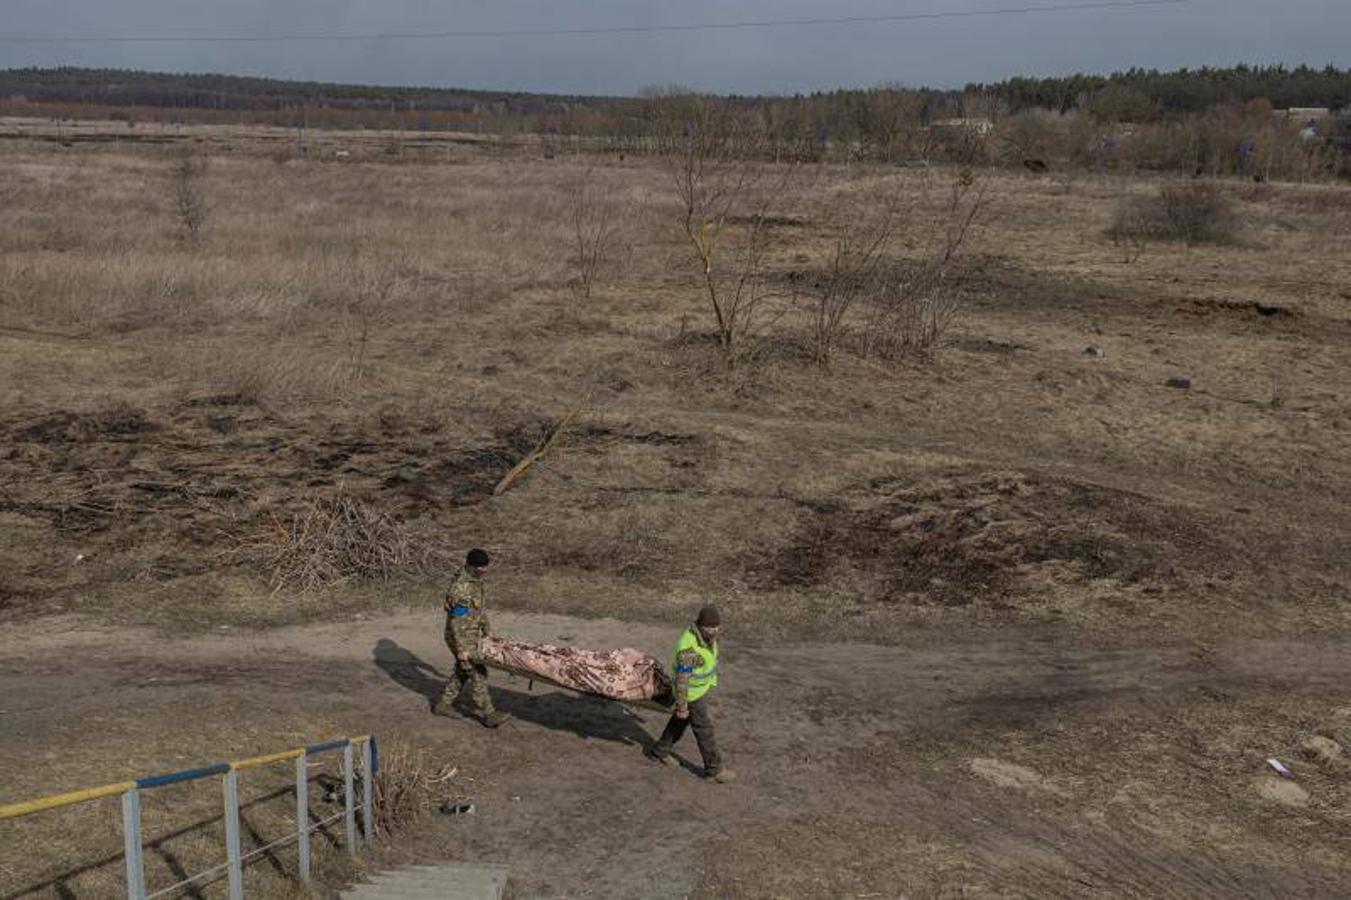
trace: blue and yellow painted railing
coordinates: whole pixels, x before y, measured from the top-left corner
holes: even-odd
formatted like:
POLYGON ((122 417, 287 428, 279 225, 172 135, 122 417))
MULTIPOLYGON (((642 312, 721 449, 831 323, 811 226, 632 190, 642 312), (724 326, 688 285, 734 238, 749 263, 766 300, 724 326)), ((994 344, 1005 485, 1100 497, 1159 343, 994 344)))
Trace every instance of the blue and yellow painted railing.
POLYGON ((307 745, 302 748, 85 789, 0 806, 0 821, 119 795, 122 803, 127 893, 129 900, 150 900, 227 869, 230 900, 243 900, 243 865, 253 857, 294 840, 298 847, 298 874, 302 881, 310 880, 310 832, 340 817, 345 818, 346 842, 352 856, 357 854, 356 809, 363 809, 364 839, 369 846, 374 840, 373 780, 378 768, 378 744, 373 736, 364 735, 307 745), (141 791, 199 780, 218 775, 223 777, 227 856, 226 862, 154 893, 147 893, 143 860, 140 805, 141 791), (243 854, 240 837, 238 773, 242 771, 294 759, 297 831, 280 840, 243 854), (344 809, 336 815, 312 824, 309 819, 307 758, 335 750, 343 751, 344 809), (360 746, 362 761, 362 803, 355 803, 355 751, 360 746))

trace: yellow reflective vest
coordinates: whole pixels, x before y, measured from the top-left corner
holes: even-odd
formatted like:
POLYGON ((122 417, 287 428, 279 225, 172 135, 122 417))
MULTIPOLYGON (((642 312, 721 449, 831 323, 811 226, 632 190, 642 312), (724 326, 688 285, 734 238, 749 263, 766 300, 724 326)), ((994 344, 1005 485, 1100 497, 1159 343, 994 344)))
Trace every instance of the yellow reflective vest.
POLYGON ((675 656, 675 671, 677 676, 686 675, 689 679, 687 699, 692 702, 701 698, 718 684, 718 663, 719 645, 716 639, 710 644, 704 644, 695 627, 691 627, 684 632, 676 645, 675 656), (690 665, 696 655, 698 664, 690 665))

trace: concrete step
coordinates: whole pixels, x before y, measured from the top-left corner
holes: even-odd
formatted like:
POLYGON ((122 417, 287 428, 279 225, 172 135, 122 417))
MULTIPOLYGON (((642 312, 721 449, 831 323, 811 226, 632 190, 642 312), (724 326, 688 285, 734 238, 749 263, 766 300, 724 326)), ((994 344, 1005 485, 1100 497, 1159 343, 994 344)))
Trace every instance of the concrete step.
POLYGON ((501 900, 507 880, 507 868, 497 864, 448 863, 440 865, 422 865, 384 872, 371 876, 368 883, 353 886, 340 894, 341 900, 501 900))

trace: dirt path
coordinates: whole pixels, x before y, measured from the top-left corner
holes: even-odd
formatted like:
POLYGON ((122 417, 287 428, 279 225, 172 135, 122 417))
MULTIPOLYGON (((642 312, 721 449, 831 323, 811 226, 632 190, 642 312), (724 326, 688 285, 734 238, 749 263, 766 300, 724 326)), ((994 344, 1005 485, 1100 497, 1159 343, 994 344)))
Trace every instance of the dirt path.
MULTIPOLYGON (((229 714, 293 722, 318 710, 338 728, 412 736, 461 768, 455 788, 478 804, 474 818, 433 821, 407 852, 509 864, 515 896, 1226 896, 1333 896, 1351 890, 1351 868, 1336 848, 1346 835, 1346 771, 1298 773, 1315 797, 1301 809, 1262 803, 1249 788, 1261 772, 1261 746, 1245 747, 1242 735, 1267 735, 1270 753, 1288 753, 1304 719, 1345 705, 1351 662, 1346 645, 1249 641, 1220 646, 1080 647, 1066 637, 1015 633, 920 638, 910 646, 827 645, 749 646, 730 640, 716 721, 740 781, 724 788, 646 763, 638 750, 663 724, 657 715, 497 678, 496 696, 517 721, 492 734, 471 723, 428 716, 428 697, 439 689, 447 657, 434 616, 420 613, 256 633, 169 640, 147 631, 109 630, 49 619, 0 638, 0 754, 14 765, 1 799, 15 799, 30 787, 19 775, 62 753, 87 760, 86 768, 62 769, 57 789, 128 774, 127 735, 179 734, 186 749, 200 723, 229 714)), ((664 656, 675 631, 603 620, 500 614, 494 622, 500 633, 592 647, 635 646, 664 656)), ((289 743, 290 736, 243 749, 262 751, 289 743)))

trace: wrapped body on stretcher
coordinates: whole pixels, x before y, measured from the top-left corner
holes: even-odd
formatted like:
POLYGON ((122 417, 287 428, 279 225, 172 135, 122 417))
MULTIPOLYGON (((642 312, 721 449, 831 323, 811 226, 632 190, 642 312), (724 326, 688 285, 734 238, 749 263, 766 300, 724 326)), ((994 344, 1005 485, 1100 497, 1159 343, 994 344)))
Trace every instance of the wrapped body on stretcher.
POLYGON ((540 643, 508 640, 489 635, 481 640, 481 651, 484 663, 489 667, 572 690, 630 704, 668 711, 674 703, 671 680, 657 660, 637 650, 591 651, 540 643))

